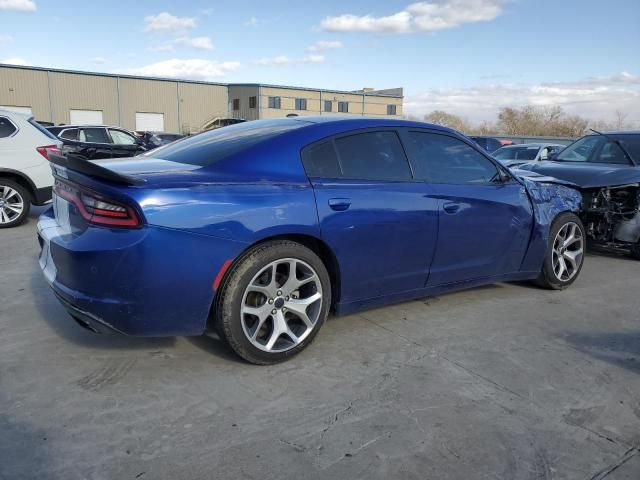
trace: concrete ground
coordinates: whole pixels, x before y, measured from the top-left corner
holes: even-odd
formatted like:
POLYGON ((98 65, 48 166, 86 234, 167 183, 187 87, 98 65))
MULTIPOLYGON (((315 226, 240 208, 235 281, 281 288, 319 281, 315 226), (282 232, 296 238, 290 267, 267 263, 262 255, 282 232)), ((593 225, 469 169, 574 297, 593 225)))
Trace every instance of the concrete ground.
POLYGON ((313 345, 292 361, 272 367, 256 367, 240 361, 216 338, 141 339, 97 336, 78 327, 55 300, 38 269, 34 214, 25 226, 0 232, 0 479, 282 479, 286 478, 375 479, 640 479, 640 263, 623 257, 590 255, 578 282, 566 292, 544 291, 525 284, 503 284, 387 307, 329 321, 313 345))

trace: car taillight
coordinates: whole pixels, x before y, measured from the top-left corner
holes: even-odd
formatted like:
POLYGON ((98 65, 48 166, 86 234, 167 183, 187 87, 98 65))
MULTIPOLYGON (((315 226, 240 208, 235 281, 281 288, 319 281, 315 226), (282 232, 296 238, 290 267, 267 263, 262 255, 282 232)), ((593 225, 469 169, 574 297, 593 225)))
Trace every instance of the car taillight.
POLYGON ((55 145, 45 145, 47 146, 42 146, 36 147, 36 149, 44 158, 48 160, 49 158, 49 154, 55 154, 60 155, 61 153, 60 149, 55 145))
POLYGON ((134 209, 117 201, 108 198, 101 194, 78 188, 71 184, 56 179, 53 189, 55 194, 74 204, 83 218, 90 223, 103 226, 129 228, 136 228, 142 225, 141 219, 134 209))

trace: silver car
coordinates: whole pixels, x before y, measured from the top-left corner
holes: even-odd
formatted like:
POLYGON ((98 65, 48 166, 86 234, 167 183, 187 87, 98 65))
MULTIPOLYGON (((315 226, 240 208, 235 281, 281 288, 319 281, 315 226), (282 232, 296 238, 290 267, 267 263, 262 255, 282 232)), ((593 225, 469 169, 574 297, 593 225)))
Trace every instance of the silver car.
POLYGON ((520 144, 504 146, 495 151, 492 155, 504 165, 509 168, 533 161, 547 160, 556 155, 565 147, 564 145, 540 143, 528 143, 526 144, 520 144))

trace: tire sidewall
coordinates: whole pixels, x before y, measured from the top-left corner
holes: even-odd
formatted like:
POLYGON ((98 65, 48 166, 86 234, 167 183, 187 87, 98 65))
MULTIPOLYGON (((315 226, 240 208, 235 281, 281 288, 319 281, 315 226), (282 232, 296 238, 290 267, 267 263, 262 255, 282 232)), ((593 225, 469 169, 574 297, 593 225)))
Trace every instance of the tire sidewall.
POLYGON ((221 296, 217 310, 217 319, 223 333, 233 349, 243 358, 253 363, 264 364, 276 363, 294 356, 311 343, 323 325, 327 317, 331 302, 331 286, 329 276, 325 266, 318 256, 311 250, 299 244, 286 241, 277 241, 258 246, 250 251, 239 260, 237 266, 233 267, 221 289, 221 296), (305 262, 311 266, 319 277, 322 288, 322 304, 319 317, 315 326, 306 339, 294 348, 285 352, 273 353, 266 352, 254 346, 245 335, 241 322, 241 307, 246 287, 263 268, 270 263, 283 258, 294 258, 305 262))
POLYGON ((15 227, 23 223, 26 219, 29 213, 31 205, 31 196, 27 190, 22 186, 12 181, 0 178, 0 186, 4 186, 9 187, 17 191, 22 198, 23 202, 23 210, 21 214, 14 220, 8 223, 0 223, 0 229, 5 228, 10 228, 15 227))
POLYGON ((555 289, 564 289, 571 285, 579 276, 583 267, 586 253, 587 243, 586 231, 579 217, 575 213, 565 212, 556 217, 550 229, 547 251, 544 262, 543 273, 548 283, 555 289), (562 227, 568 223, 575 223, 579 228, 581 232, 583 240, 583 255, 577 273, 571 279, 564 281, 557 278, 554 272, 552 261, 552 255, 554 242, 557 234, 562 227))

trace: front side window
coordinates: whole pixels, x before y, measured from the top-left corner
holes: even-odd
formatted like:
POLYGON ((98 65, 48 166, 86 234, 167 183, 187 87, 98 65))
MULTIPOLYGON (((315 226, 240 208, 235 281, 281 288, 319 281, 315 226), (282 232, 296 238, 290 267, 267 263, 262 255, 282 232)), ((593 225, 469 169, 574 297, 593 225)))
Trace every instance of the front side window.
POLYGON ((640 163, 640 135, 591 135, 582 138, 567 147, 554 158, 554 161, 577 162, 607 163, 612 164, 630 164, 623 150, 617 142, 621 144, 627 152, 636 163, 640 163))
POLYGON ((497 167, 489 160, 470 146, 458 139, 445 135, 414 131, 407 133, 407 140, 405 144, 408 154, 415 166, 415 177, 432 183, 447 184, 485 184, 494 181, 498 175, 497 167))
POLYGON ((338 112, 343 113, 348 113, 349 110, 348 105, 349 105, 348 102, 346 102, 340 101, 342 102, 338 102, 338 112))
POLYGON ((332 101, 330 100, 325 100, 324 103, 324 112, 332 112, 332 101))
POLYGON ((307 110, 307 99, 303 99, 297 98, 299 99, 295 99, 295 109, 298 110, 307 110))
POLYGON ((125 132, 118 130, 110 129, 110 134, 114 144, 123 145, 131 145, 136 144, 135 138, 131 135, 125 132))
POLYGON ((6 117, 0 117, 0 138, 6 138, 12 135, 17 131, 17 127, 6 117))
POLYGON ((106 129, 102 128, 84 128, 80 130, 79 139, 80 142, 93 143, 100 143, 104 144, 111 143, 107 135, 106 129))
POLYGON ((269 108, 276 109, 280 109, 281 107, 281 97, 277 97, 271 96, 268 100, 268 104, 269 108))
POLYGON ((408 181, 412 179, 411 171, 400 141, 396 133, 389 131, 377 131, 358 134, 337 138, 335 142, 343 177, 355 179, 390 181, 408 181))

